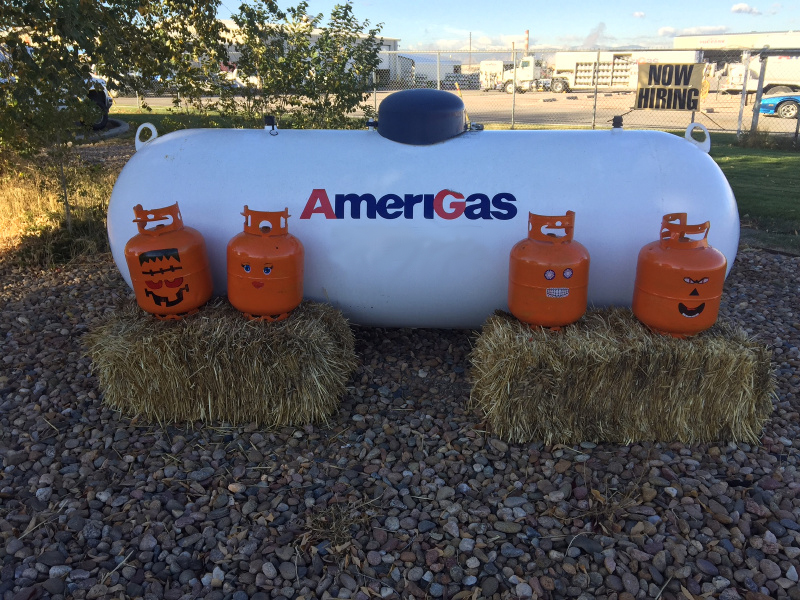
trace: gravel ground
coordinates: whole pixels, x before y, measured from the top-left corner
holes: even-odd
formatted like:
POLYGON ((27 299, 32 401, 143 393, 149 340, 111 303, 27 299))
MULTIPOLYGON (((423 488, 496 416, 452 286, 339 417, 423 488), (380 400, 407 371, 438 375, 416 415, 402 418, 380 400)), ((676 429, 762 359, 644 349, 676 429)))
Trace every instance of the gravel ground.
POLYGON ((778 388, 774 411, 758 447, 723 441, 689 446, 673 443, 621 445, 585 443, 575 447, 505 444, 485 429, 480 417, 468 409, 468 355, 475 331, 356 329, 357 349, 362 363, 336 417, 329 425, 266 431, 253 427, 155 426, 130 420, 104 407, 81 337, 129 293, 108 257, 47 272, 26 271, 0 262, 0 598, 204 598, 246 600, 308 598, 618 598, 800 598, 799 354, 800 350, 799 259, 749 250, 741 252, 727 285, 722 311, 773 348, 778 388))

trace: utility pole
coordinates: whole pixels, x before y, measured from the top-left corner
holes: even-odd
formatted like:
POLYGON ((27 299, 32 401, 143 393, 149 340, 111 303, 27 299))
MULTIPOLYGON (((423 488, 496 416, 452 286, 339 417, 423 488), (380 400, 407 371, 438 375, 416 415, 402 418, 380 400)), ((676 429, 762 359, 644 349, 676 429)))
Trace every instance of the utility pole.
POLYGON ((472 42, 472 34, 470 31, 469 36, 469 60, 468 58, 469 66, 469 70, 471 73, 471 62, 472 42))

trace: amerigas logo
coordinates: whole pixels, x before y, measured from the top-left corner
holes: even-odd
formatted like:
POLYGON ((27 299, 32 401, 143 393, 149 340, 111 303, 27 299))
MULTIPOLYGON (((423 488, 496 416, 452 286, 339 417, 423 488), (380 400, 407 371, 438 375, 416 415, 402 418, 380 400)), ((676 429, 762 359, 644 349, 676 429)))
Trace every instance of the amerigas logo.
POLYGON ((448 189, 444 189, 435 194, 386 194, 376 199, 375 195, 354 193, 336 194, 332 203, 326 189, 314 189, 309 197, 300 218, 309 220, 314 215, 320 215, 327 219, 377 219, 418 218, 431 219, 438 218, 452 220, 463 216, 470 220, 510 220, 517 215, 516 198, 511 193, 503 192, 490 197, 482 193, 475 193, 466 197, 461 193, 448 189))

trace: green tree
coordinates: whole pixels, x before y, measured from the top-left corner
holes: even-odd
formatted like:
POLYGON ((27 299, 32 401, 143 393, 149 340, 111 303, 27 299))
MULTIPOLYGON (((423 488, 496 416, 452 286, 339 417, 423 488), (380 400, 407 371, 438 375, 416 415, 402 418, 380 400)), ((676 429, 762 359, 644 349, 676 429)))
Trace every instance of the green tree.
POLYGON ((348 2, 334 7, 328 21, 311 47, 307 76, 302 87, 306 101, 300 114, 301 122, 313 128, 343 128, 349 125, 351 115, 360 109, 370 116, 373 108, 365 103, 371 90, 371 78, 380 61, 379 53, 382 42, 377 36, 381 29, 380 25, 369 29, 369 21, 360 22, 354 17, 352 4, 348 2))
POLYGON ((370 92, 370 76, 379 63, 380 40, 377 36, 382 26, 369 27, 370 22, 355 19, 351 2, 335 6, 327 23, 322 28, 323 14, 309 15, 306 1, 282 12, 273 0, 257 0, 243 5, 233 19, 239 29, 231 32, 231 38, 239 53, 236 74, 243 87, 238 90, 228 89, 223 100, 223 111, 234 114, 244 113, 249 118, 271 113, 297 127, 322 128, 340 128, 353 126, 350 116, 359 109, 370 115, 373 108, 365 104, 370 92))
MULTIPOLYGON (((104 0, 4 0, 0 5, 0 144, 3 152, 36 152, 44 149, 54 156, 61 171, 75 136, 88 133, 91 124, 97 120, 98 105, 92 100, 97 92, 91 73, 100 69, 111 85, 137 78, 175 77, 181 91, 189 98, 197 98, 208 73, 219 68, 216 62, 225 51, 218 34, 220 27, 215 14, 221 0, 104 0)), ((67 224, 71 227, 66 181, 62 177, 67 224)))

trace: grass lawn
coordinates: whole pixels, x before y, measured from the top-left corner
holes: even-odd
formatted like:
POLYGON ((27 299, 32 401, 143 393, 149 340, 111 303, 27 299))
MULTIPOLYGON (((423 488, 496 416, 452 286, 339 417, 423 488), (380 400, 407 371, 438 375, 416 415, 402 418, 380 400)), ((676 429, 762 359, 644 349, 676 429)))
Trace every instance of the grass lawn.
POLYGON ((800 152, 747 148, 733 145, 735 135, 712 134, 711 155, 723 171, 733 190, 738 204, 743 230, 743 241, 750 245, 788 251, 800 254, 800 152))

